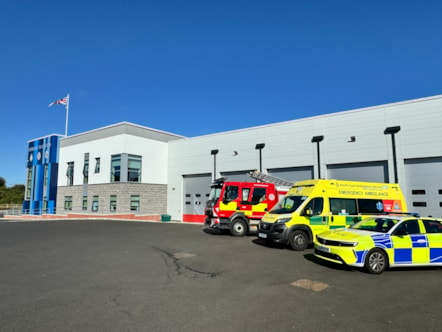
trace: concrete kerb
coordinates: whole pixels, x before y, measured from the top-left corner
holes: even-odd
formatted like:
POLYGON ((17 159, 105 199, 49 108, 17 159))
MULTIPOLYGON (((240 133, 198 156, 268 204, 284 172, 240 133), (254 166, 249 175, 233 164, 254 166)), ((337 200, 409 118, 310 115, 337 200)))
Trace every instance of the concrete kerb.
POLYGON ((87 216, 79 217, 81 216, 74 217, 70 216, 54 215, 50 218, 37 216, 15 216, 6 215, 0 219, 0 222, 4 221, 7 222, 24 222, 31 221, 33 222, 53 220, 54 221, 79 220, 105 220, 114 221, 137 222, 162 223, 186 224, 193 225, 197 225, 201 227, 202 223, 196 222, 187 222, 180 220, 176 220, 164 221, 152 219, 123 218, 114 218, 106 216, 87 216))

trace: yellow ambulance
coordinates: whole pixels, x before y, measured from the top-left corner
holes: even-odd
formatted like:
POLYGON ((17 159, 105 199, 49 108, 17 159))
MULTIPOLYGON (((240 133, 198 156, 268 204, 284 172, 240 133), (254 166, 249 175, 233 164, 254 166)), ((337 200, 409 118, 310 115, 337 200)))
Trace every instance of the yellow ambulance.
POLYGON ((259 224, 258 238, 277 243, 288 244, 293 250, 302 251, 312 244, 316 235, 326 230, 338 228, 347 227, 371 215, 378 215, 384 213, 401 213, 407 211, 406 203, 401 190, 398 184, 318 179, 320 180, 306 180, 295 183, 282 200, 263 216, 259 224))

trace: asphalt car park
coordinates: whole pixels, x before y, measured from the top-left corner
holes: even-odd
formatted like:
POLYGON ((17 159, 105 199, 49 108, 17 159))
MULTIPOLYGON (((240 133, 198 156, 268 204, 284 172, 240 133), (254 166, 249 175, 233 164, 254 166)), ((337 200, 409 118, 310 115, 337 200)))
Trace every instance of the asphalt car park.
POLYGON ((202 225, 166 222, 160 223, 95 220, 12 222, 0 221, 0 291, 2 298, 0 305, 0 331, 275 331, 316 331, 323 330, 346 331, 437 331, 442 325, 441 314, 441 268, 403 268, 387 270, 381 275, 368 274, 361 270, 331 263, 315 258, 312 247, 303 252, 295 252, 284 246, 262 242, 254 234, 240 238, 202 230, 202 225))

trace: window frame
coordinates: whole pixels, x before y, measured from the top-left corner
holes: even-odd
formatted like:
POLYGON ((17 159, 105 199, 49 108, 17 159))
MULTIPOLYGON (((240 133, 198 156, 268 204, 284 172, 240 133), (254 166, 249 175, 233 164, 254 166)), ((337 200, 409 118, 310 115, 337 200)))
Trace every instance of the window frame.
POLYGON ((96 157, 95 160, 95 164, 94 173, 100 173, 100 167, 101 159, 100 157, 96 157))
POLYGON ((130 198, 130 211, 135 211, 139 212, 141 207, 141 200, 140 195, 131 195, 130 198))
POLYGON ((110 195, 110 207, 109 205, 110 212, 116 212, 117 210, 117 195, 110 195))
POLYGON ((64 197, 64 210, 67 211, 72 211, 73 203, 73 196, 69 195, 65 196, 64 197))
POLYGON ((141 182, 142 170, 142 156, 134 155, 128 155, 127 158, 127 182, 132 182, 139 183, 141 182), (139 167, 137 168, 131 168, 131 163, 139 163, 139 167), (131 176, 132 174, 136 174, 136 178, 131 176), (137 180, 132 180, 132 179, 136 179, 137 180))
POLYGON ((112 155, 111 157, 110 174, 110 182, 112 183, 116 183, 121 182, 121 178, 122 170, 121 168, 122 164, 122 157, 121 153, 116 155, 112 155))
POLYGON ((70 161, 72 162, 67 162, 67 168, 66 172, 67 182, 67 186, 73 186, 74 184, 74 168, 75 164, 74 161, 70 161))
POLYGON ((88 197, 87 195, 83 195, 82 198, 82 209, 83 211, 87 211, 88 201, 88 197))
POLYGON ((98 195, 94 195, 92 200, 91 211, 94 212, 98 212, 99 210, 99 197, 98 195))

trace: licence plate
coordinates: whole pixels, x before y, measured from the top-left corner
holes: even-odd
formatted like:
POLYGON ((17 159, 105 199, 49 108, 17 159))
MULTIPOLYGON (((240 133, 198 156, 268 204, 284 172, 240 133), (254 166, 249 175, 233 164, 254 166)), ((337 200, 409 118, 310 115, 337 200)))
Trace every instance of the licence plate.
POLYGON ((317 245, 316 248, 317 250, 322 251, 328 253, 330 253, 330 248, 320 245, 317 245))
POLYGON ((258 237, 261 238, 267 238, 267 234, 265 233, 258 233, 258 237))

